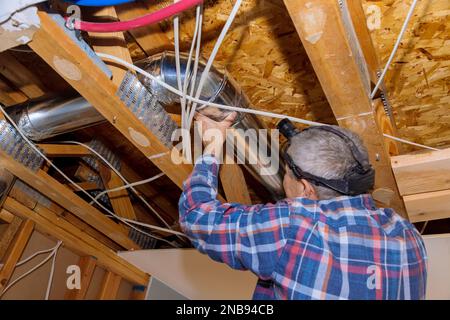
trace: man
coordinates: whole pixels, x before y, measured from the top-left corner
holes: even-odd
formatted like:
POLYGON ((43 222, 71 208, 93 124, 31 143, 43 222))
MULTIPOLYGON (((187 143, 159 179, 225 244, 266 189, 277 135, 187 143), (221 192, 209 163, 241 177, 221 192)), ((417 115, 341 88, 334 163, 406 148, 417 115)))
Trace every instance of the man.
MULTIPOLYGON (((359 137, 347 130, 332 125, 331 130, 311 129, 293 133, 287 150, 288 164, 283 184, 287 198, 274 204, 243 205, 236 203, 220 203, 216 198, 217 194, 219 165, 216 156, 224 142, 215 135, 215 141, 206 141, 204 155, 197 160, 193 172, 185 182, 179 205, 181 226, 196 248, 216 261, 223 262, 235 269, 249 270, 259 277, 253 299, 424 299, 426 287, 426 253, 422 239, 414 226, 390 209, 377 209, 371 196, 362 187, 363 193, 349 196, 335 190, 341 188, 337 183, 335 188, 332 182, 350 179, 361 162, 368 164, 368 154, 359 137)), ((218 123, 198 114, 197 119, 202 123, 203 131, 217 128, 224 137, 225 131, 233 122, 233 115, 218 123)), ((360 171, 359 175, 370 182, 370 172, 360 171)), ((356 191, 346 190, 350 194, 356 191)))

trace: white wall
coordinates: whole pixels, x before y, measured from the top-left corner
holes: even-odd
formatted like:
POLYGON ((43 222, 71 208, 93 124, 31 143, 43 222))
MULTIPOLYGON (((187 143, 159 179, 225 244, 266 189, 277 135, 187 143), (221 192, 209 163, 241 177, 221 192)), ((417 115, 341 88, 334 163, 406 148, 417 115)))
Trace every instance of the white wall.
POLYGON ((450 234, 442 234, 440 235, 427 235, 423 236, 428 256, 428 268, 427 291, 427 299, 450 299, 450 234))

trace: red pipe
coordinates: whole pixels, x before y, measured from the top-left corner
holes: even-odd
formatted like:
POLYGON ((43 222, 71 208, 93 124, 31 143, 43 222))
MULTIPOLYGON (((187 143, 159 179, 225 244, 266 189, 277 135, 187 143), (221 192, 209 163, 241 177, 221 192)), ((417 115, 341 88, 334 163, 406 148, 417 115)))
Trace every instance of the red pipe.
POLYGON ((74 28, 80 30, 92 32, 97 32, 101 33, 125 31, 157 23, 178 14, 202 3, 203 3, 203 0, 182 0, 155 12, 140 17, 132 20, 107 23, 97 23, 78 20, 74 20, 74 28))

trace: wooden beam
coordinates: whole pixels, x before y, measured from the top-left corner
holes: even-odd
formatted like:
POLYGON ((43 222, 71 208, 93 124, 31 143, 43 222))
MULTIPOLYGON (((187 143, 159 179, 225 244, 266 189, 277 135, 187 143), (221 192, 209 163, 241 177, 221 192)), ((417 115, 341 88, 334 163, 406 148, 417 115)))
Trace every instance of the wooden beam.
MULTIPOLYGON (((166 35, 160 28, 159 23, 147 26, 130 30, 129 32, 146 54, 150 56, 152 55, 172 48, 172 43, 166 35)), ((148 14, 153 11, 158 9, 159 4, 150 4, 151 8, 147 8, 145 3, 138 2, 136 3, 128 4, 124 4, 116 7, 116 11, 120 20, 123 21, 133 19, 148 14)))
MULTIPOLYGON (((128 192, 126 189, 118 191, 112 192, 108 192, 108 196, 115 213, 119 216, 125 218, 129 219, 136 220, 136 215, 134 211, 133 206, 129 197, 128 192)), ((106 190, 124 186, 123 182, 118 175, 108 168, 102 165, 101 164, 100 175, 106 190)))
POLYGON ((4 264, 0 272, 0 292, 4 289, 13 273, 16 265, 20 258, 31 236, 34 229, 34 222, 30 220, 25 220, 22 224, 19 231, 17 236, 14 240, 14 242, 10 249, 8 250, 4 264))
POLYGON ((129 298, 131 300, 145 300, 146 297, 146 293, 148 288, 144 286, 133 286, 132 291, 129 298))
POLYGON ((225 160, 225 164, 222 164, 220 170, 220 178, 225 194, 227 202, 234 202, 248 205, 252 204, 250 196, 243 172, 239 165, 235 164, 228 163, 225 160))
POLYGON ((9 224, 13 222, 15 217, 10 213, 7 211, 2 209, 1 211, 0 209, 0 219, 5 222, 9 224))
POLYGON ((84 256, 80 258, 78 265, 80 268, 81 274, 80 289, 73 289, 71 290, 67 289, 65 295, 64 300, 84 300, 91 281, 96 265, 96 259, 90 256, 84 256))
POLYGON ((0 149, 0 167, 4 168, 36 190, 55 202, 62 207, 71 212, 87 223, 113 240, 125 248, 130 249, 135 249, 139 248, 133 241, 128 238, 126 229, 112 221, 103 214, 56 180, 41 170, 36 173, 33 172, 21 164, 17 162, 0 149))
POLYGON ((423 153, 402 155, 391 158, 392 166, 400 193, 406 195, 450 189, 450 148, 437 151, 428 151, 423 153))
MULTIPOLYGON (((124 37, 123 32, 103 33, 89 32, 89 37, 95 52, 99 52, 113 55, 122 59, 132 64, 132 60, 124 37)), ((127 71, 126 68, 113 62, 106 62, 113 74, 112 81, 116 86, 120 85, 127 71)), ((115 7, 102 7, 91 16, 103 20, 118 21, 115 7)))
POLYGON ((18 104, 23 103, 27 101, 27 97, 21 92, 10 87, 4 80, 0 78, 0 103, 6 106, 6 107, 18 104))
POLYGON ((18 216, 25 219, 30 219, 36 223, 36 229, 40 232, 44 233, 63 241, 64 245, 81 256, 94 256, 97 260, 97 265, 112 271, 133 283, 147 285, 149 280, 149 276, 133 265, 118 256, 116 252, 112 250, 91 236, 82 231, 67 221, 58 217, 55 213, 44 209, 38 213, 24 206, 15 200, 8 197, 4 204, 5 209, 18 216))
POLYGON ((56 157, 79 157, 90 156, 91 154, 89 150, 82 146, 78 145, 55 144, 39 144, 38 146, 44 151, 47 156, 51 158, 56 157))
POLYGON ((49 208, 46 207, 38 203, 33 210, 38 213, 45 216, 46 215, 53 217, 49 212, 49 211, 57 216, 59 218, 54 222, 57 223, 62 219, 68 222, 74 226, 79 230, 87 234, 96 239, 103 244, 114 251, 118 251, 122 250, 122 247, 103 234, 86 223, 74 215, 62 209, 62 212, 58 212, 54 210, 56 205, 53 205, 49 208))
POLYGON ((372 39, 370 32, 367 27, 367 19, 365 15, 361 0, 346 0, 347 5, 352 21, 353 26, 366 62, 369 72, 371 81, 375 84, 378 80, 377 73, 380 69, 379 64, 379 59, 376 52, 372 39))
POLYGON ((338 1, 319 0, 315 1, 303 0, 284 0, 285 4, 329 102, 335 116, 340 126, 350 129, 361 136, 368 150, 370 160, 376 171, 375 189, 373 195, 374 199, 395 209, 399 214, 406 215, 403 203, 396 186, 394 177, 391 170, 389 156, 386 151, 381 130, 377 126, 376 117, 372 103, 369 98, 370 90, 370 83, 363 72, 364 66, 360 65, 364 60, 354 41, 355 36, 348 24, 350 12, 340 9, 338 1), (381 190, 384 197, 377 197, 381 190))
POLYGON ((115 300, 120 286, 121 281, 121 277, 117 275, 110 271, 107 271, 104 277, 99 295, 99 300, 115 300))
POLYGON ((450 218, 450 190, 444 190, 440 191, 430 192, 404 196, 405 205, 411 222, 416 222, 439 219, 450 218))
POLYGON ((0 55, 0 73, 12 83, 26 95, 29 99, 38 98, 44 95, 46 90, 44 86, 40 80, 27 68, 20 63, 13 55, 8 52, 2 52, 0 55))
MULTIPOLYGON (((95 190, 99 188, 97 184, 93 182, 78 182, 77 184, 84 190, 88 191, 91 190, 95 190)), ((66 184, 65 186, 74 192, 79 192, 79 189, 75 187, 75 186, 69 183, 70 184, 66 184)))
MULTIPOLYGON (((41 28, 35 33, 33 41, 28 45, 42 58, 85 98, 93 105, 100 114, 111 123, 138 149, 147 157, 158 154, 167 153, 164 156, 150 159, 162 171, 176 184, 181 187, 183 182, 192 170, 192 164, 175 164, 167 147, 162 144, 157 137, 140 122, 136 117, 123 103, 116 94, 118 88, 88 57, 85 52, 74 43, 64 32, 45 12, 39 11, 38 13, 41 23, 41 28)), ((178 158, 179 154, 173 156, 178 158)), ((183 161, 179 157, 178 161, 183 161)))
POLYGON ((16 217, 7 211, 8 210, 1 209, 0 214, 0 216, 8 215, 13 217, 11 221, 8 225, 6 229, 1 236, 0 243, 0 261, 3 261, 3 259, 8 249, 11 245, 14 239, 16 234, 19 230, 22 221, 20 218, 16 217))

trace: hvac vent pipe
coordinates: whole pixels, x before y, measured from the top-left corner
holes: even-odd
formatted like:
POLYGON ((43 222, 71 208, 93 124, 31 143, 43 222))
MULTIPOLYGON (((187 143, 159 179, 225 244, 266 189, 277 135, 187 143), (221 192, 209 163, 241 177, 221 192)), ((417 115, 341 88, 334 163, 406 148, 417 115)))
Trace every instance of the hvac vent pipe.
MULTIPOLYGON (((235 134, 236 156, 239 163, 244 163, 249 172, 269 190, 276 199, 282 198, 284 194, 282 184, 284 165, 279 155, 278 142, 278 136, 276 140, 276 145, 272 145, 268 136, 259 134, 260 129, 266 129, 255 115, 240 112, 234 124, 235 134), (271 155, 265 155, 268 151, 271 155)), ((243 108, 249 108, 251 104, 246 96, 234 80, 225 73, 222 73, 212 66, 202 91, 201 100, 243 108)), ((177 87, 176 59, 173 52, 164 52, 139 61, 136 65, 173 87, 177 87)), ((179 103, 180 97, 169 91, 150 78, 138 75, 139 79, 144 85, 163 105, 168 106, 179 103)), ((197 111, 217 121, 223 120, 231 111, 220 109, 216 107, 207 106, 197 111)), ((186 74, 186 67, 188 59, 188 55, 182 54, 180 58, 180 68, 182 82, 187 81, 190 85, 192 73, 186 74)), ((200 79, 205 66, 205 61, 199 61, 196 88, 200 79)))

